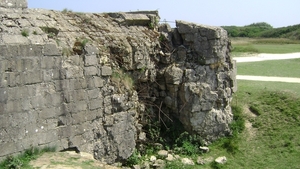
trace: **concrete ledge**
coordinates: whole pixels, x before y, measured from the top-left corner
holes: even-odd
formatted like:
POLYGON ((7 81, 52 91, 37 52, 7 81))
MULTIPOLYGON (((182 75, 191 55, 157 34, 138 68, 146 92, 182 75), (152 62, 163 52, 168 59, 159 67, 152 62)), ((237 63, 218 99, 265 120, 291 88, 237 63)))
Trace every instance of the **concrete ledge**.
POLYGON ((28 7, 27 0, 1 0, 0 3, 0 7, 11 8, 26 8, 28 7))

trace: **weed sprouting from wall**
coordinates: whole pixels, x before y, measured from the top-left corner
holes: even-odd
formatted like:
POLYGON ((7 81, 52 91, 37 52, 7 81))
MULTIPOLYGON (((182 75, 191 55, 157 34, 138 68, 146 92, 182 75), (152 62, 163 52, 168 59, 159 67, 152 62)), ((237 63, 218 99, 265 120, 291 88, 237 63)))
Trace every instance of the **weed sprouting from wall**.
POLYGON ((84 37, 79 37, 81 38, 76 38, 76 40, 73 47, 73 52, 79 55, 83 54, 86 46, 89 41, 88 39, 84 37))
POLYGON ((41 30, 47 34, 48 34, 48 38, 50 38, 54 39, 56 36, 57 38, 57 36, 59 32, 59 30, 55 28, 49 27, 40 27, 41 30))
POLYGON ((21 35, 25 37, 28 37, 29 35, 29 30, 25 29, 21 31, 21 35))
POLYGON ((114 70, 111 78, 113 84, 118 88, 121 93, 125 91, 125 90, 129 90, 130 91, 134 89, 134 81, 132 77, 129 73, 124 72, 124 71, 120 69, 118 70, 114 70))

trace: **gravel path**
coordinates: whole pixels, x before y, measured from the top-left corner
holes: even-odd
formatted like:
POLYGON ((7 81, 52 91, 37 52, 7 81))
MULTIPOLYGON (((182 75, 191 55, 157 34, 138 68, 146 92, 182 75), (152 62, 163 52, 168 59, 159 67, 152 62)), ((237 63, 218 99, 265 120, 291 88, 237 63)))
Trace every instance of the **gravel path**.
POLYGON ((280 82, 296 83, 300 83, 300 78, 293 78, 281 77, 265 76, 258 76, 242 75, 238 75, 235 77, 239 80, 248 80, 259 81, 280 82))
MULTIPOLYGON (((291 59, 300 58, 300 53, 279 54, 269 54, 261 53, 263 54, 259 54, 247 57, 237 57, 233 58, 234 61, 235 59, 237 63, 244 62, 253 62, 269 60, 276 60, 291 59)), ((294 78, 282 77, 264 76, 258 76, 242 75, 238 75, 237 74, 236 79, 240 80, 244 80, 263 81, 284 82, 293 83, 300 83, 300 78, 294 78)))
POLYGON ((255 54, 251 56, 243 57, 237 57, 233 58, 237 63, 242 62, 253 62, 269 60, 276 60, 291 59, 300 58, 300 53, 296 53, 280 54, 268 54, 262 53, 260 54, 255 54))

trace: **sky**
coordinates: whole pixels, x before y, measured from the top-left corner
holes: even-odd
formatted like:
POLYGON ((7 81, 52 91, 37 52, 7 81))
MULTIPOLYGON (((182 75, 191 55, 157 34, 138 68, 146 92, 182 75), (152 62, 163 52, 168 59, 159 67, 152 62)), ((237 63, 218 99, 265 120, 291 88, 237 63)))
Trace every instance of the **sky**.
POLYGON ((300 24, 300 0, 28 0, 28 8, 39 8, 57 10, 69 9, 75 12, 90 12, 94 13, 113 12, 123 12, 149 10, 158 10, 162 22, 163 21, 169 21, 173 27, 175 20, 183 20, 200 24, 216 26, 232 26, 230 25, 241 26, 248 25, 252 23, 263 22, 267 22, 275 28, 279 27, 283 27, 291 25, 300 24))

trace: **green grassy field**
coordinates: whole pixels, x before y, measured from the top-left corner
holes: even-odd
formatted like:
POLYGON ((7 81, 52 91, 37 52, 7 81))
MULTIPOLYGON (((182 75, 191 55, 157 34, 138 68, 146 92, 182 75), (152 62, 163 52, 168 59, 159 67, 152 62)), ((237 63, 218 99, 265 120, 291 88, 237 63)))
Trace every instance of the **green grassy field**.
POLYGON ((266 38, 262 39, 244 38, 233 38, 231 39, 232 43, 232 48, 233 46, 232 55, 235 56, 240 56, 245 53, 275 53, 279 54, 284 53, 291 53, 300 52, 300 41, 280 38, 266 38))
POLYGON ((241 75, 250 75, 265 76, 269 76, 290 77, 296 77, 300 78, 300 59, 289 59, 287 60, 275 60, 256 62, 248 62, 238 63, 237 66, 238 74, 241 75))

